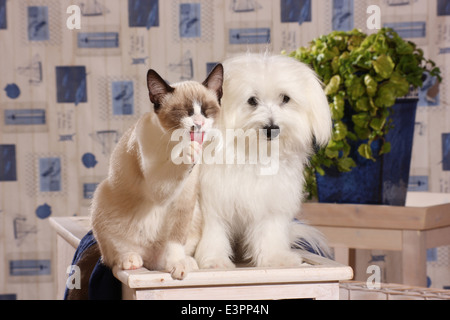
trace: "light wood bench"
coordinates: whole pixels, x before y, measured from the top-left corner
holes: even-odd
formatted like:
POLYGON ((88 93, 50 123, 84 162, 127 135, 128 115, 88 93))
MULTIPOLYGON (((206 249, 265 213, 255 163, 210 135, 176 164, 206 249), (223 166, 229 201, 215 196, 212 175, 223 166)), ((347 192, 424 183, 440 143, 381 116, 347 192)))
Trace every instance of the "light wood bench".
MULTIPOLYGON (((227 299, 237 300, 242 299, 326 299, 335 300, 339 299, 339 281, 352 279, 353 273, 352 268, 310 253, 301 252, 307 264, 294 268, 258 268, 240 267, 230 270, 201 270, 190 272, 183 281, 173 280, 169 274, 155 271, 150 271, 144 268, 127 271, 116 269, 112 270, 114 274, 122 283, 123 299, 185 299, 190 300, 201 299, 205 300, 214 299, 222 300, 227 299)), ((66 272, 71 263, 75 251, 81 239, 90 229, 88 217, 77 217, 57 218, 50 218, 50 222, 57 233, 57 274, 58 298, 63 297, 67 276, 66 272)))
POLYGON ((426 287, 426 250, 450 244, 450 195, 446 194, 414 193, 409 193, 406 207, 400 207, 377 205, 327 204, 319 203, 304 203, 301 218, 307 221, 323 232, 330 244, 335 250, 335 260, 343 264, 350 265, 350 260, 352 249, 386 250, 402 251, 402 263, 399 267, 402 279, 401 284, 413 286, 426 287))

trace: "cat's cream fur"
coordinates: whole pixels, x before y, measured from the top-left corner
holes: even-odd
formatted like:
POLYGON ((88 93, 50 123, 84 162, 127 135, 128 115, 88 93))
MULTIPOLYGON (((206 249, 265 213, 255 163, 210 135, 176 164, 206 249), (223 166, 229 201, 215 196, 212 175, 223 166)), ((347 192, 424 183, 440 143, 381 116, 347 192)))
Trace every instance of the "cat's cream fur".
POLYGON ((169 86, 155 71, 149 70, 147 78, 150 99, 154 105, 154 110, 142 116, 135 125, 126 132, 120 140, 111 156, 108 177, 100 184, 95 192, 91 208, 91 216, 93 231, 99 245, 104 263, 111 268, 134 269, 144 266, 150 269, 171 272, 173 279, 183 279, 189 271, 198 267, 192 256, 201 231, 201 216, 197 207, 198 185, 198 167, 195 163, 202 147, 197 141, 193 141, 183 151, 183 162, 177 166, 171 159, 172 149, 179 141, 171 141, 173 130, 182 129, 188 137, 191 131, 204 131, 211 128, 214 118, 220 109, 220 99, 222 95, 223 67, 219 63, 202 84, 191 81, 183 82, 169 86))

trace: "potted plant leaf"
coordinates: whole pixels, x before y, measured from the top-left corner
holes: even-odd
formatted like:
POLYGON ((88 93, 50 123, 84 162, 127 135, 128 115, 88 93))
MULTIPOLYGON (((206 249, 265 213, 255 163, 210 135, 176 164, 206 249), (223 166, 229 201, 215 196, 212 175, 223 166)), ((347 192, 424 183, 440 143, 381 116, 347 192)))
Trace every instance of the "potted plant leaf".
POLYGON ((424 72, 437 77, 441 82, 440 70, 433 61, 425 59, 423 51, 413 43, 402 39, 393 29, 383 28, 374 34, 368 35, 356 29, 350 32, 336 31, 313 40, 308 47, 301 47, 289 55, 310 65, 319 75, 325 86, 325 91, 328 97, 333 120, 333 132, 331 142, 311 158, 311 163, 305 172, 306 190, 310 196, 317 196, 320 202, 404 205, 407 191, 417 103, 417 98, 405 98, 411 91, 422 86, 424 72))

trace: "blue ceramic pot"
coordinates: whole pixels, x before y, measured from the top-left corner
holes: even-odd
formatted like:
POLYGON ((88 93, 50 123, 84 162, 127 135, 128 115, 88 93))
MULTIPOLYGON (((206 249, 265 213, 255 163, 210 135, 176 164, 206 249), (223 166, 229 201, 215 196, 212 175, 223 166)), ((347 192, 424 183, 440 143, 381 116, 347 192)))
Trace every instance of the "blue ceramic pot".
MULTIPOLYGON (((391 142, 392 148, 390 153, 376 157, 376 162, 364 158, 359 155, 357 150, 361 142, 352 144, 353 156, 358 166, 350 172, 342 173, 334 168, 325 170, 326 174, 322 176, 317 173, 317 181, 319 202, 328 203, 371 204, 380 204, 398 206, 405 206, 409 177, 417 105, 418 99, 401 99, 393 107, 393 113, 391 117, 394 122, 394 127, 386 137, 387 141, 391 142)), ((378 140, 372 144, 373 155, 378 155, 381 145, 378 140)))

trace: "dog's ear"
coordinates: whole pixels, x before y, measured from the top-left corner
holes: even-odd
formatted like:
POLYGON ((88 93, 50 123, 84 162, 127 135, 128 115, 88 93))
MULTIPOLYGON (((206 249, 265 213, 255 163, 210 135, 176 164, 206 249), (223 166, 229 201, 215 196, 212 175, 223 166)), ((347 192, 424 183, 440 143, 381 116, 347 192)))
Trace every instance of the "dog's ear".
POLYGON ((312 129, 315 139, 316 143, 320 146, 325 146, 328 144, 332 134, 332 122, 330 109, 329 104, 321 83, 314 74, 314 79, 309 82, 309 93, 308 98, 310 106, 309 118, 312 125, 312 129))
POLYGON ((159 110, 162 99, 167 93, 172 93, 175 89, 166 83, 156 71, 150 69, 147 74, 147 84, 149 92, 149 96, 151 101, 154 105, 155 113, 159 110))
POLYGON ((224 75, 224 70, 222 64, 218 63, 214 68, 203 83, 203 85, 209 89, 214 91, 216 93, 219 103, 223 95, 223 90, 222 90, 224 75))

